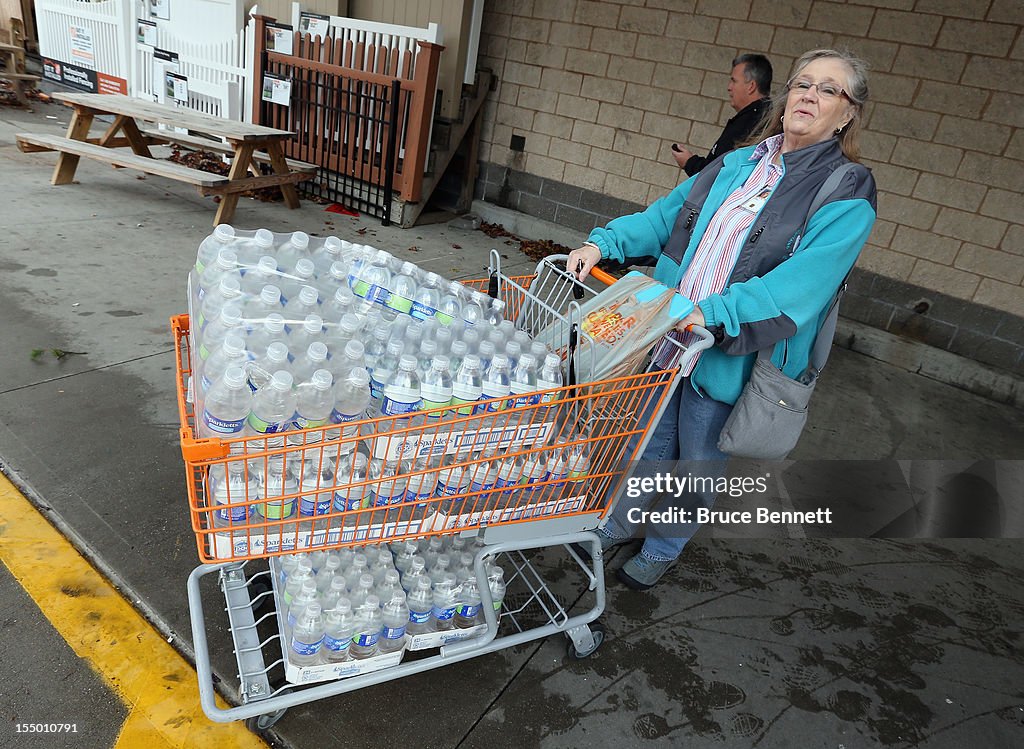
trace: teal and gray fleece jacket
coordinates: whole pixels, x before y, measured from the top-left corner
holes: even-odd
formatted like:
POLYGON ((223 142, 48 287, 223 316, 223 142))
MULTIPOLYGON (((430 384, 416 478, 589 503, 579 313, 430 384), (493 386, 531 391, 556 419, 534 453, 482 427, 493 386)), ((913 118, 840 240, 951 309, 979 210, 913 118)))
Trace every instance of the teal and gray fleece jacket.
MULTIPOLYGON (((818 330, 839 287, 852 268, 876 218, 876 189, 870 170, 862 166, 853 169, 809 221, 806 233, 795 247, 811 203, 825 179, 841 164, 847 162, 836 138, 782 155, 783 175, 750 228, 724 291, 696 301, 717 344, 703 353, 691 377, 692 384, 717 401, 734 404, 751 373, 757 350, 774 344, 772 362, 793 379, 804 373, 818 330)), ((749 177, 757 162, 751 159, 754 145, 724 155, 642 212, 613 219, 606 227, 594 229, 588 238, 606 258, 629 264, 631 258, 656 257, 654 279, 676 289, 716 208, 749 177)))

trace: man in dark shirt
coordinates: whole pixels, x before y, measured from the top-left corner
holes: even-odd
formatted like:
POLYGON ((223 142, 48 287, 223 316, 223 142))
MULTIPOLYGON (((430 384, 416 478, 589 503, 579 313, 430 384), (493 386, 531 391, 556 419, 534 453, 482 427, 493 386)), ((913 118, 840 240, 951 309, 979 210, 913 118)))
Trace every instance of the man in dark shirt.
POLYGON ((678 164, 691 177, 715 158, 732 150, 752 134, 770 105, 770 93, 772 78, 772 66, 765 56, 758 54, 743 54, 733 60, 728 91, 731 105, 737 114, 728 121, 721 135, 706 157, 699 156, 678 144, 672 144, 672 154, 678 164))

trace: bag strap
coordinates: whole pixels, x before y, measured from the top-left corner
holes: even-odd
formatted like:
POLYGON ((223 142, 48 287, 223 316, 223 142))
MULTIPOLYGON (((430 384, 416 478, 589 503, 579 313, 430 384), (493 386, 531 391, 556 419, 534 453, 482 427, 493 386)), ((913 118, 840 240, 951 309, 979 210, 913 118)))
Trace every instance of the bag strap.
MULTIPOLYGON (((830 353, 838 318, 839 303, 846 290, 849 277, 849 273, 841 283, 834 297, 827 315, 818 333, 808 361, 808 368, 799 379, 806 383, 813 382, 824 367, 830 353)), ((812 201, 800 232, 794 242, 794 254, 798 248, 807 230, 808 225, 813 215, 838 188, 845 176, 857 166, 851 162, 846 162, 835 169, 824 182, 812 201)), ((758 351, 758 359, 769 360, 775 344, 758 351)))

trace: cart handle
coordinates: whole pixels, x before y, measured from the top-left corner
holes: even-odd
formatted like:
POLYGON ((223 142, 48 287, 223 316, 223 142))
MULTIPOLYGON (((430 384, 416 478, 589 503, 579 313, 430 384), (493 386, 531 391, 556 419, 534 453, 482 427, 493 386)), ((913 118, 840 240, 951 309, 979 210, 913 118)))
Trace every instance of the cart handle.
MULTIPOLYGON (((589 275, 606 286, 611 286, 620 279, 596 266, 590 270, 589 275)), ((546 259, 552 262, 556 262, 567 263, 568 255, 560 254, 554 254, 546 257, 546 259)), ((575 276, 574 272, 566 266, 566 271, 575 276)))

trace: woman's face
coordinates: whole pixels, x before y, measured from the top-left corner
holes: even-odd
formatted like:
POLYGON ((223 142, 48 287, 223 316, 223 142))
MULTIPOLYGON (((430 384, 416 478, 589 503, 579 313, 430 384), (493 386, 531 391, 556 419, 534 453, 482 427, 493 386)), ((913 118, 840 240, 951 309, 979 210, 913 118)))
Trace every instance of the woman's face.
POLYGON ((812 61, 796 74, 790 82, 783 123, 783 130, 786 142, 791 148, 800 148, 827 140, 852 119, 853 108, 845 92, 849 87, 848 71, 843 62, 835 58, 823 58, 812 61))

